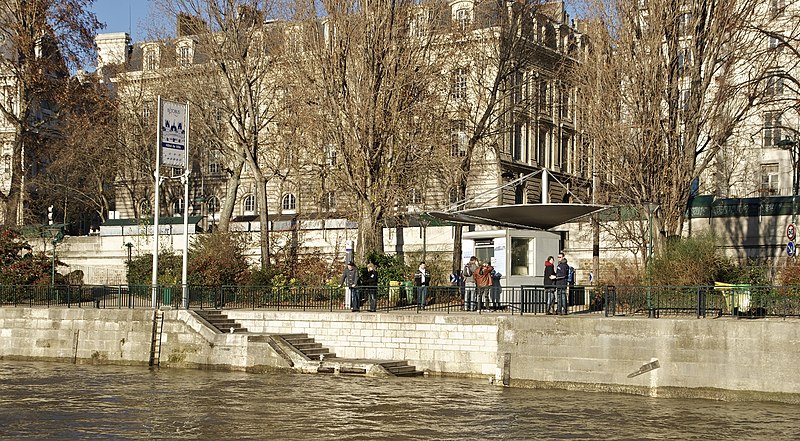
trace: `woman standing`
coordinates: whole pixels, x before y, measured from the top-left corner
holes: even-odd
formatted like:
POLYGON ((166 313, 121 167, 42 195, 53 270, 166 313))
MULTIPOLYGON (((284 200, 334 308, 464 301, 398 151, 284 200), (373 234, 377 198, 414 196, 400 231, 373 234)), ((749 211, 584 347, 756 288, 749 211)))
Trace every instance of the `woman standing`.
POLYGON ((376 312, 377 301, 376 296, 377 298, 378 273, 377 272, 374 263, 368 263, 366 272, 364 278, 363 284, 369 298, 369 312, 376 312))

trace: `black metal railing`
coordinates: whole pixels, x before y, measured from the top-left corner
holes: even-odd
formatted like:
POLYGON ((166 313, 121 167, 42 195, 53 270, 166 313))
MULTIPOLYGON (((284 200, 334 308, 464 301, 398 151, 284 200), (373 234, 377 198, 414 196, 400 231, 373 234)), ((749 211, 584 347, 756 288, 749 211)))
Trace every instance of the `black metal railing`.
MULTIPOLYGON (((654 318, 667 315, 707 317, 733 316, 738 317, 783 317, 800 316, 800 287, 729 285, 712 286, 569 286, 566 290, 569 314, 603 314, 607 316, 623 316, 640 315, 654 318)), ((500 311, 514 315, 546 314, 550 301, 558 298, 558 288, 539 285, 490 287, 484 292, 473 286, 430 286, 423 290, 406 283, 387 286, 362 286, 355 289, 360 310, 390 311, 394 310, 451 312, 474 311, 479 314, 500 311)), ((104 308, 147 308, 166 306, 183 308, 183 288, 179 285, 160 285, 154 290, 150 285, 82 285, 36 286, 0 285, 0 306, 104 308)), ((348 290, 334 286, 267 287, 263 286, 209 286, 189 285, 188 290, 188 305, 190 309, 249 309, 337 311, 355 309, 348 290)))
POLYGON ((664 315, 694 315, 698 317, 717 316, 749 317, 753 318, 770 316, 779 317, 800 316, 800 287, 790 287, 734 285, 722 286, 606 286, 603 291, 603 309, 606 315, 645 315, 651 317, 658 317, 664 315))

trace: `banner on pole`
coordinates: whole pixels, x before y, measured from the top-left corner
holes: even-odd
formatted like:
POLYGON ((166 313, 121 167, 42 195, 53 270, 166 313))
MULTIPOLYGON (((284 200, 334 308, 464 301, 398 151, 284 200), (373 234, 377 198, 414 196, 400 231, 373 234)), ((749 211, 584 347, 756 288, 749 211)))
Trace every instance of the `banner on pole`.
POLYGON ((188 128, 188 104, 164 100, 161 100, 161 119, 159 126, 160 133, 161 165, 176 167, 184 167, 186 163, 187 147, 186 143, 188 128))

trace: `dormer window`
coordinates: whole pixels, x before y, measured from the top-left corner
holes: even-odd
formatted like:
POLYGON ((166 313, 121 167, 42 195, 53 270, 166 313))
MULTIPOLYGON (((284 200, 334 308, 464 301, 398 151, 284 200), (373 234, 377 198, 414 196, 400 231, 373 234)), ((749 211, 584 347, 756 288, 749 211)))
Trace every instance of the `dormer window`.
POLYGON ((160 55, 158 46, 152 44, 147 46, 143 47, 143 71, 156 71, 159 67, 160 55))
POLYGON ((185 67, 189 66, 193 64, 194 50, 194 45, 192 40, 185 40, 181 41, 177 44, 176 51, 177 65, 180 67, 185 67))

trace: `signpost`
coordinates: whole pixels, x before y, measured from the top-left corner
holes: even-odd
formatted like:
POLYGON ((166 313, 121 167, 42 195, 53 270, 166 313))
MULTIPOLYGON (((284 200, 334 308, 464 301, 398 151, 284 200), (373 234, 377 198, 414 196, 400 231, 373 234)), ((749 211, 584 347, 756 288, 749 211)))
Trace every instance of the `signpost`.
POLYGON ((152 307, 157 308, 158 282, 159 216, 160 212, 160 185, 162 178, 160 169, 161 165, 172 167, 183 167, 184 173, 180 176, 184 184, 184 243, 183 266, 183 301, 184 307, 188 307, 188 291, 186 283, 187 252, 188 242, 188 145, 189 123, 189 108, 187 103, 164 100, 159 95, 157 118, 158 125, 156 155, 154 221, 153 244, 152 293, 152 307))

